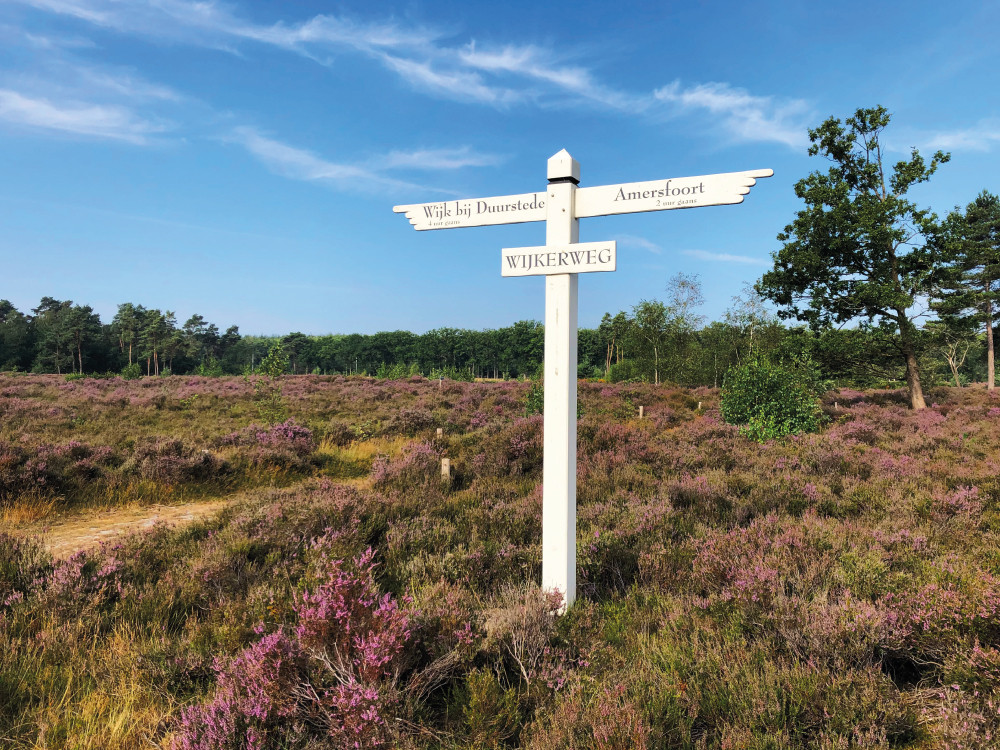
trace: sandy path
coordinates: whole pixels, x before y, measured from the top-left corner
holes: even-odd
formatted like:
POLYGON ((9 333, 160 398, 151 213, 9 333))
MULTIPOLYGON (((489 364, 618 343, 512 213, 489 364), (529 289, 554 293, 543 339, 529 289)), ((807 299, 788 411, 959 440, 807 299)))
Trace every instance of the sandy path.
POLYGON ((16 530, 23 535, 36 534, 41 536, 50 552, 57 558, 67 557, 78 551, 90 548, 121 535, 149 528, 158 523, 177 525, 188 523, 210 516, 232 502, 233 498, 173 505, 158 505, 90 512, 83 515, 50 520, 43 524, 31 524, 16 530))

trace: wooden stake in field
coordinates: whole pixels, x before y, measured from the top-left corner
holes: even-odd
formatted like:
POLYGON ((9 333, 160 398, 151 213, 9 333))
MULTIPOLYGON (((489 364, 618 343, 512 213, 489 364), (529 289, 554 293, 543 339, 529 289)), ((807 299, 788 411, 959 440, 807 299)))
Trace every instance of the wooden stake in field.
POLYGON ((563 594, 565 607, 576 599, 576 458, 578 273, 616 271, 617 249, 615 241, 579 243, 579 218, 741 203, 758 178, 772 176, 770 169, 579 188, 580 164, 563 149, 547 161, 548 190, 525 194, 395 206, 394 212, 404 213, 416 230, 429 230, 546 221, 546 245, 537 247, 506 248, 501 251, 501 276, 546 276, 545 317, 542 587, 563 594))

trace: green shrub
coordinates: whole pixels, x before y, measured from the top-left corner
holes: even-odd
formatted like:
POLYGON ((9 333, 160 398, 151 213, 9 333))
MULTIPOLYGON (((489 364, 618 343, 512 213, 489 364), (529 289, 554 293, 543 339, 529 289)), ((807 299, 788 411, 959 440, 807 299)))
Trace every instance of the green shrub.
POLYGON ((409 367, 404 363, 396 363, 389 366, 383 361, 377 369, 375 377, 380 379, 397 380, 405 379, 409 374, 409 367))
POLYGON ((196 374, 200 376, 211 377, 220 377, 225 374, 221 363, 214 357, 210 355, 196 368, 196 374))
POLYGON ((261 419, 268 424, 279 424, 287 419, 287 409, 282 396, 282 379, 288 368, 288 359, 280 342, 272 347, 260 366, 258 374, 265 376, 253 380, 254 396, 254 401, 261 419))
POLYGON ((741 433, 758 442, 781 438, 791 434, 817 431, 821 423, 821 413, 817 392, 823 386, 807 362, 794 365, 773 363, 763 358, 755 358, 729 371, 723 386, 720 405, 723 418, 727 423, 741 426, 741 433))
POLYGON ((140 364, 137 361, 122 368, 121 375, 125 380, 130 380, 139 379, 142 375, 140 364))
POLYGON ((526 416, 530 416, 534 414, 544 414, 544 387, 542 383, 536 381, 530 386, 525 398, 525 412, 526 416))

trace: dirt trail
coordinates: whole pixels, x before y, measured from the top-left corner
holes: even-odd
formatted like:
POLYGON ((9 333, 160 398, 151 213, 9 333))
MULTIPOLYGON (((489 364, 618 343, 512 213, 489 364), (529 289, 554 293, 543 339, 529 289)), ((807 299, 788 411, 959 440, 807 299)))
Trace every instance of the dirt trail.
MULTIPOLYGON (((174 505, 140 506, 102 510, 86 509, 63 516, 47 516, 37 520, 23 523, 13 522, 11 531, 19 535, 39 535, 54 558, 65 558, 79 551, 91 548, 125 534, 149 528, 160 522, 178 526, 208 517, 246 495, 242 491, 228 496, 174 505)), ((408 440, 405 436, 390 439, 380 438, 356 442, 345 448, 320 446, 319 453, 330 453, 346 463, 369 462, 377 454, 397 455, 408 440)), ((364 476, 351 478, 336 478, 337 483, 366 486, 370 480, 366 472, 364 476)))
POLYGON ((158 523, 177 525, 188 523, 210 516, 232 502, 233 497, 175 505, 158 505, 128 508, 119 508, 93 512, 24 526, 16 531, 23 534, 37 534, 41 536, 50 552, 57 558, 65 558, 76 552, 97 546, 101 542, 112 540, 120 535, 149 528, 158 523))

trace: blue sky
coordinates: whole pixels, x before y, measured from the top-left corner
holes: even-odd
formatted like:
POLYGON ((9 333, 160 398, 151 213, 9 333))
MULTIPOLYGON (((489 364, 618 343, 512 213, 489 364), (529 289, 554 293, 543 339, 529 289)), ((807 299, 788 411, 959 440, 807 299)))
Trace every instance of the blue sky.
POLYGON ((913 196, 940 213, 971 200, 980 189, 1000 190, 1000 111, 998 105, 1000 5, 993 2, 500 2, 191 2, 187 0, 2 0, 0 6, 0 295, 27 311, 44 295, 92 304, 108 321, 123 300, 174 311, 182 321, 195 312, 246 333, 311 333, 496 326, 544 316, 542 278, 500 278, 500 248, 544 244, 543 223, 416 233, 392 205, 544 190, 546 159, 563 147, 581 162, 583 186, 773 167, 741 205, 581 220, 580 241, 618 240, 618 271, 580 277, 580 325, 595 326, 602 315, 663 295, 668 278, 677 272, 701 275, 708 317, 719 317, 742 287, 765 272, 779 232, 799 207, 791 186, 823 161, 806 156, 807 128, 862 106, 885 105, 895 117, 885 138, 896 156, 945 148, 954 158, 913 196))

